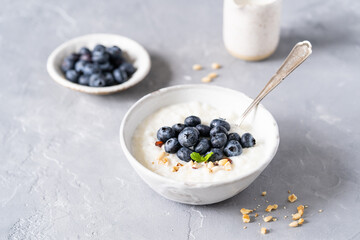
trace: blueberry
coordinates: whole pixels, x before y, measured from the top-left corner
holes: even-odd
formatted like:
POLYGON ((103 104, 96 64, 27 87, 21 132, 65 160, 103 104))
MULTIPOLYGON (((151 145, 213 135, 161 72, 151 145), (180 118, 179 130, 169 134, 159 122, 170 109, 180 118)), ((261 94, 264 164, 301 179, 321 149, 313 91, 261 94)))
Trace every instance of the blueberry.
POLYGON ((118 57, 120 58, 110 58, 110 60, 112 64, 114 67, 114 68, 118 68, 121 64, 125 62, 124 58, 122 57, 118 57))
POLYGON ((66 71, 65 75, 67 80, 68 80, 72 82, 77 83, 79 77, 79 73, 74 70, 70 70, 66 71))
POLYGON ((104 74, 106 75, 105 76, 106 86, 111 86, 116 84, 112 74, 108 72, 104 74))
POLYGON ((222 119, 215 119, 211 121, 210 126, 212 128, 216 127, 217 126, 222 126, 226 128, 228 132, 230 129, 230 124, 226 121, 222 119))
POLYGON ((82 73, 86 64, 88 64, 84 61, 80 60, 81 61, 77 61, 75 64, 75 69, 77 72, 81 72, 82 73))
POLYGON ((176 155, 177 153, 178 158, 182 160, 182 161, 189 162, 191 160, 192 160, 190 155, 193 151, 188 148, 184 147, 182 147, 177 151, 176 155))
POLYGON ((84 54, 80 56, 80 60, 87 62, 90 62, 92 59, 91 54, 84 54))
POLYGON ((106 82, 105 77, 103 74, 101 74, 95 73, 97 74, 92 74, 90 77, 89 82, 89 86, 94 87, 102 87, 106 86, 106 82))
POLYGON ((165 150, 165 152, 170 153, 176 153, 181 147, 181 146, 177 138, 171 138, 167 140, 164 146, 165 150))
POLYGON ((242 152, 242 148, 239 142, 235 140, 230 140, 226 145, 224 149, 224 154, 228 157, 237 156, 241 154, 242 152))
POLYGON ((230 133, 228 136, 228 141, 233 140, 240 142, 240 138, 241 138, 239 134, 237 133, 230 133))
POLYGON ((102 45, 100 44, 98 44, 94 47, 93 52, 105 52, 106 48, 102 45))
POLYGON ((122 57, 122 51, 119 47, 116 46, 110 47, 105 50, 110 54, 110 59, 113 60, 117 59, 122 57))
POLYGON ((213 154, 209 159, 208 161, 217 161, 222 159, 224 155, 223 154, 223 150, 220 148, 211 148, 209 152, 205 153, 208 154, 211 152, 213 152, 213 154))
POLYGON ((120 67, 121 70, 126 72, 128 75, 129 76, 133 75, 133 74, 136 70, 132 64, 127 62, 125 62, 121 64, 120 67))
POLYGON ((175 123, 172 127, 172 128, 174 131, 176 135, 177 137, 178 135, 186 126, 184 124, 178 123, 176 125, 175 123))
POLYGON ((213 135, 210 140, 211 140, 211 143, 213 147, 217 148, 221 148, 225 146, 227 142, 227 137, 225 133, 217 133, 213 135))
POLYGON ((83 73, 86 75, 91 75, 96 73, 100 73, 101 71, 101 70, 98 64, 92 63, 89 63, 85 64, 85 65, 83 69, 83 73))
POLYGON ((225 127, 221 126, 215 126, 217 127, 213 127, 210 131, 210 136, 212 136, 218 133, 223 133, 227 135, 227 131, 225 127))
POLYGON ((79 59, 80 55, 76 53, 73 53, 71 54, 64 59, 69 60, 75 62, 79 59))
POLYGON ((64 59, 63 63, 61 65, 61 69, 64 73, 70 70, 74 69, 75 61, 67 59, 64 59))
POLYGON ((210 127, 206 125, 202 124, 198 124, 197 126, 196 124, 196 128, 200 133, 200 135, 206 137, 210 136, 210 127))
POLYGON ((179 133, 178 138, 179 141, 182 146, 186 147, 190 147, 194 146, 197 142, 199 137, 199 132, 196 128, 192 127, 186 127, 179 133))
POLYGON ((175 137, 175 134, 171 127, 170 127, 164 126, 166 127, 161 127, 157 132, 157 138, 160 142, 161 141, 165 143, 168 139, 175 137))
POLYGON ((112 71, 113 69, 113 68, 112 64, 108 61, 107 62, 100 64, 99 65, 100 69, 104 71, 112 71))
POLYGON ((113 71, 113 75, 115 79, 118 83, 122 83, 128 80, 128 78, 127 73, 123 71, 118 68, 113 71))
POLYGON ((194 149, 194 151, 202 155, 209 151, 209 150, 211 146, 210 140, 206 138, 201 138, 197 144, 194 149))
POLYGON ((82 85, 89 85, 89 82, 90 76, 86 75, 81 75, 78 80, 78 83, 82 85))
POLYGON ((185 125, 190 127, 194 127, 199 124, 201 124, 201 121, 199 117, 195 116, 190 116, 184 119, 186 120, 184 121, 185 125))
POLYGON ((91 52, 88 48, 84 47, 82 47, 79 51, 79 53, 80 55, 91 54, 91 52))
POLYGON ((256 143, 256 141, 253 136, 249 133, 246 133, 242 135, 241 140, 240 142, 242 147, 245 148, 253 147, 256 143))
POLYGON ((107 63, 105 62, 109 61, 109 54, 107 52, 95 51, 94 51, 92 55, 92 61, 98 63, 107 63))

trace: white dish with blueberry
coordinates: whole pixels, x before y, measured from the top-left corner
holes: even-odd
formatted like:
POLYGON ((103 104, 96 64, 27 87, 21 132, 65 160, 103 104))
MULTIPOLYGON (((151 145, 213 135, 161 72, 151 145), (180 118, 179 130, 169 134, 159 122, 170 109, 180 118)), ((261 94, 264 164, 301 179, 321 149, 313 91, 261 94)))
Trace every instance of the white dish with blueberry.
POLYGON ((129 111, 123 120, 120 131, 120 138, 122 147, 130 163, 142 178, 156 191, 168 199, 184 203, 195 204, 208 204, 218 202, 233 196, 247 187, 262 171, 270 162, 276 153, 279 142, 279 134, 276 122, 270 113, 261 105, 244 121, 240 127, 236 126, 245 108, 251 103, 251 99, 239 92, 224 88, 206 85, 183 85, 163 89, 148 95, 139 100, 129 111))
POLYGON ((140 44, 128 38, 122 36, 110 34, 92 34, 76 38, 66 42, 54 50, 48 58, 47 67, 48 72, 53 79, 58 83, 64 86, 75 90, 92 94, 108 94, 118 92, 126 89, 142 81, 149 72, 151 65, 149 54, 140 44))

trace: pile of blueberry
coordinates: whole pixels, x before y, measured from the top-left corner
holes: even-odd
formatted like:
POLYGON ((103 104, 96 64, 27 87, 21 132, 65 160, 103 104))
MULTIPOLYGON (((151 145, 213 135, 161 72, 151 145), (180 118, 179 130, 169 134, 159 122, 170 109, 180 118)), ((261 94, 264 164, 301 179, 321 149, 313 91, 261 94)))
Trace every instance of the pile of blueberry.
POLYGON ((256 142, 254 138, 250 133, 246 133, 241 136, 237 133, 227 133, 230 129, 230 124, 226 121, 222 119, 216 119, 212 120, 209 126, 201 124, 201 119, 196 116, 190 116, 185 119, 184 124, 180 123, 176 124, 171 127, 163 126, 157 132, 157 138, 160 143, 164 143, 165 152, 175 154, 176 153, 179 159, 187 162, 191 160, 191 153, 196 152, 203 155, 213 152, 212 156, 210 157, 209 161, 218 161, 225 157, 231 157, 240 155, 242 152, 242 148, 246 148, 253 147, 256 142))
POLYGON ((79 53, 73 53, 65 58, 61 66, 61 69, 65 75, 66 79, 72 82, 93 87, 101 87, 110 86, 123 83, 127 81, 132 76, 136 70, 132 64, 126 61, 122 54, 122 50, 116 46, 106 48, 105 46, 97 44, 91 52, 88 48, 84 47, 80 49, 79 53))

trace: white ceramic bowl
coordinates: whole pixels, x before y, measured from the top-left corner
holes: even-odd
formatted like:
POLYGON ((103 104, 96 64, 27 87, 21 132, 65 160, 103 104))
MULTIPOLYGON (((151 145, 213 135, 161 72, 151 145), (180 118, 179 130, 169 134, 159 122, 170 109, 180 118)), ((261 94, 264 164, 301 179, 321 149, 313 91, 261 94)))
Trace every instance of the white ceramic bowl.
MULTIPOLYGON (((145 96, 138 101, 129 109, 122 122, 120 128, 120 141, 122 149, 126 157, 134 169, 145 182, 154 190, 166 198, 175 201, 188 204, 200 205, 220 202, 233 196, 245 189, 255 180, 271 161, 276 154, 279 142, 279 133, 277 124, 273 116, 260 104, 256 111, 256 115, 264 117, 269 120, 264 124, 270 128, 274 134, 275 143, 271 153, 264 159, 263 164, 257 166, 255 170, 242 175, 237 176, 235 179, 205 183, 188 183, 176 181, 153 172, 144 166, 136 159, 132 153, 132 137, 138 125, 148 116, 158 109, 169 105, 191 101, 197 101, 204 102, 210 105, 217 105, 220 99, 226 99, 228 103, 237 103, 241 100, 245 108, 253 100, 240 92, 225 88, 209 85, 180 85, 161 89, 145 96)), ((233 108, 237 108, 236 104, 233 108)))
POLYGON ((110 94, 124 90, 142 81, 150 71, 151 63, 150 57, 147 51, 138 43, 128 38, 119 35, 109 34, 92 34, 75 38, 64 43, 55 49, 50 55, 47 61, 47 70, 49 74, 57 83, 74 90, 91 94, 110 94), (104 87, 95 87, 85 86, 68 81, 64 76, 60 68, 62 62, 64 58, 74 52, 78 52, 81 47, 87 47, 92 50, 96 44, 102 44, 105 46, 119 46, 123 51, 125 56, 135 67, 137 69, 130 79, 124 83, 112 86, 104 87))

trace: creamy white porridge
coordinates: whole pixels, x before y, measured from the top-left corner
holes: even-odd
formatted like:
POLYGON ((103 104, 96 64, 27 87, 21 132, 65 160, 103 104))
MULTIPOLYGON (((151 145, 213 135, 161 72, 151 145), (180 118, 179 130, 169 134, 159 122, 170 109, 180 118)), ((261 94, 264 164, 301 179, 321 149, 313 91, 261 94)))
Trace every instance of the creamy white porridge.
POLYGON ((265 125, 261 124, 262 121, 266 121, 268 119, 255 119, 250 122, 245 122, 240 128, 235 125, 238 121, 242 113, 234 109, 230 111, 223 108, 219 109, 204 103, 198 102, 189 102, 185 103, 172 105, 160 109, 149 116, 137 127, 132 140, 132 153, 137 160, 150 170, 160 175, 185 182, 214 182, 234 178, 240 174, 247 173, 259 168, 259 166, 266 162, 266 158, 271 154, 277 141, 274 132, 265 125), (223 166, 214 166, 210 163, 203 163, 194 165, 180 160, 176 154, 164 154, 164 146, 161 147, 155 146, 157 132, 159 128, 166 126, 170 127, 177 123, 183 123, 185 118, 191 115, 199 116, 203 124, 209 125, 212 119, 222 118, 229 122, 231 126, 229 133, 236 132, 241 135, 247 132, 251 133, 256 140, 256 145, 251 148, 244 148, 241 155, 234 157, 230 157, 232 163, 230 169, 223 166), (167 161, 162 161, 165 156, 167 161))

